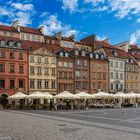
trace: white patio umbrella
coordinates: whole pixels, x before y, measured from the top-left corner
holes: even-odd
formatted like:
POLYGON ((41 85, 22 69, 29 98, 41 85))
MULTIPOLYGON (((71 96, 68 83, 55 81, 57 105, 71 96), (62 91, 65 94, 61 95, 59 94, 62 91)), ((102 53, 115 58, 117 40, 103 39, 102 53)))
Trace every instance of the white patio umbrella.
POLYGON ((132 92, 126 94, 126 97, 129 98, 137 98, 137 94, 132 91, 132 92))
POLYGON ((8 97, 8 99, 15 99, 13 100, 25 99, 28 95, 25 94, 21 92, 17 92, 17 93, 13 95, 8 97))
POLYGON ((81 99, 91 99, 91 95, 85 92, 81 92, 77 94, 76 95, 81 99))
POLYGON ((54 96, 47 92, 43 92, 43 94, 45 94, 47 96, 49 97, 46 99, 52 99, 54 96))
POLYGON ((91 95, 96 98, 94 99, 108 99, 112 97, 112 94, 111 94, 104 92, 100 92, 96 94, 94 95, 95 94, 91 95))
POLYGON ((55 99, 75 99, 80 98, 78 96, 73 94, 68 91, 64 91, 54 96, 55 99))
POLYGON ((127 95, 122 92, 117 92, 117 93, 113 95, 113 97, 119 99, 123 99, 127 98, 127 95))
POLYGON ((48 95, 43 94, 42 92, 37 91, 35 92, 34 92, 27 97, 29 99, 48 99, 48 95))

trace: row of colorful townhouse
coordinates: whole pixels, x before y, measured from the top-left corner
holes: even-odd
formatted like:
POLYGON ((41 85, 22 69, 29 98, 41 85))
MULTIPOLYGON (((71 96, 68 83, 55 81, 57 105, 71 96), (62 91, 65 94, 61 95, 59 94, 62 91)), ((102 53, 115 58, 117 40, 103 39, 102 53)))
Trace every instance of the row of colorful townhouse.
POLYGON ((114 46, 109 44, 107 40, 99 41, 95 40, 95 35, 92 35, 83 39, 79 42, 75 41, 74 36, 67 37, 63 37, 60 32, 52 36, 45 36, 43 33, 43 26, 39 29, 35 29, 21 26, 15 22, 12 26, 8 26, 0 25, 0 91, 0 95, 12 95, 19 91, 23 92, 28 94, 38 90, 43 92, 46 91, 52 94, 56 94, 62 91, 67 90, 73 93, 77 93, 83 91, 90 93, 90 94, 98 92, 99 88, 102 91, 114 93, 120 91, 124 92, 128 92, 133 91, 138 93, 140 91, 139 84, 140 80, 139 71, 139 56, 135 57, 134 52, 137 50, 132 47, 129 52, 119 45, 114 46))

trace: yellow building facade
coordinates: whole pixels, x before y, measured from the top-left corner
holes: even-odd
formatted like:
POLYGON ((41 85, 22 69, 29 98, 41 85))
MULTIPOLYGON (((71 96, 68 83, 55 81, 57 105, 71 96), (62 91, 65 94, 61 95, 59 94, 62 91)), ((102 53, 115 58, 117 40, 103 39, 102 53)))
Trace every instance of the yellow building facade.
POLYGON ((32 92, 39 91, 44 92, 48 92, 53 95, 56 94, 57 88, 57 80, 56 63, 56 55, 54 54, 46 48, 44 47, 42 47, 29 53, 29 89, 30 95, 32 92))

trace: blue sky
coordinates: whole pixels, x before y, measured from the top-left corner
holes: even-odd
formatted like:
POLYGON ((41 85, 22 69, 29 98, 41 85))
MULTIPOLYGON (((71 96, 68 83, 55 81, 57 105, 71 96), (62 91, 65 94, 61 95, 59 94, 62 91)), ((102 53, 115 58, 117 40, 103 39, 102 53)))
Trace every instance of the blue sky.
POLYGON ((98 39, 101 40, 109 37, 111 43, 114 44, 124 41, 130 40, 132 44, 135 43, 140 44, 140 0, 8 0, 0 0, 0 24, 6 24, 10 25, 14 20, 20 20, 20 24, 23 25, 37 28, 41 25, 45 25, 45 33, 48 35, 52 35, 57 32, 61 31, 64 35, 68 36, 76 33, 78 40, 91 34, 96 34, 98 39))

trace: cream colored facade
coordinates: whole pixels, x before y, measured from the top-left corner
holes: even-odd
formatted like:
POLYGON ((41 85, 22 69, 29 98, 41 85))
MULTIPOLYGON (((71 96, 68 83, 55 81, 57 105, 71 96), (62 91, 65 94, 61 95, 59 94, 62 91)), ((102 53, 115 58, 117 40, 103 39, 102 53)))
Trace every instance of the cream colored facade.
POLYGON ((43 47, 44 48, 39 48, 39 49, 34 51, 29 54, 29 92, 31 93, 35 91, 48 92, 52 94, 56 94, 57 86, 57 80, 56 63, 56 58, 55 54, 54 54, 47 49, 43 47))

